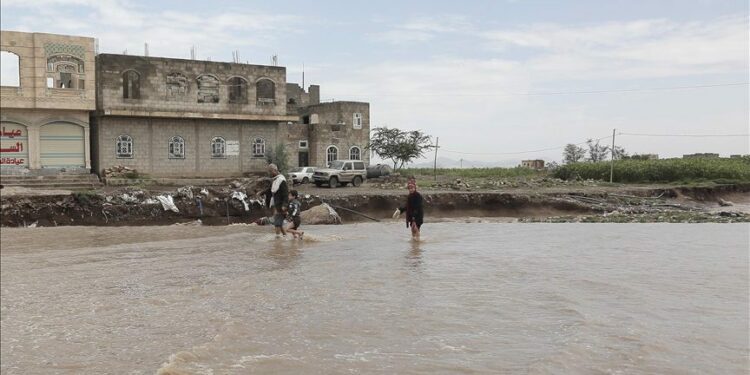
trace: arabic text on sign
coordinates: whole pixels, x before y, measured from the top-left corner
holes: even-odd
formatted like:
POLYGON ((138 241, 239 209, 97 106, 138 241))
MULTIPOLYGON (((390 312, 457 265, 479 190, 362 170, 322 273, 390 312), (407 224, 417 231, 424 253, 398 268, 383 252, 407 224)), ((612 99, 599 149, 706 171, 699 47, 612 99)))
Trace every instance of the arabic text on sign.
POLYGON ((6 127, 2 127, 2 132, 1 130, 0 136, 11 138, 13 138, 17 136, 20 136, 22 133, 21 129, 11 129, 10 131, 6 131, 6 127))
POLYGON ((0 148, 0 152, 10 152, 15 153, 23 151, 23 144, 20 142, 16 142, 15 146, 14 146, 7 148, 0 148))
POLYGON ((7 158, 3 157, 5 158, 0 158, 0 165, 20 165, 25 164, 25 159, 21 158, 7 158))

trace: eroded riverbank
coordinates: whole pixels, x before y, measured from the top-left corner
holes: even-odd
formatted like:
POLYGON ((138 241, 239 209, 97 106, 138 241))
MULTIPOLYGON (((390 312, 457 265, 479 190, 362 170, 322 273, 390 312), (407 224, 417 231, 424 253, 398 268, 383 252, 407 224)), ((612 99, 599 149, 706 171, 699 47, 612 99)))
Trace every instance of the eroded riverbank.
MULTIPOLYGON (((750 222, 750 183, 700 186, 638 186, 590 187, 514 189, 477 191, 422 190, 428 220, 460 217, 513 218, 522 221, 566 222, 750 222)), ((110 226, 151 225, 164 225, 199 221, 207 225, 223 225, 237 223, 252 223, 270 214, 260 201, 255 199, 256 187, 251 184, 244 186, 202 188, 198 187, 165 188, 150 190, 138 188, 123 188, 114 190, 41 195, 2 195, 2 227, 81 225, 110 226), (170 197, 174 205, 174 210, 165 209, 158 197, 170 197)), ((379 220, 389 218, 394 209, 404 202, 404 190, 370 189, 366 188, 328 189, 300 187, 303 210, 326 203, 334 207, 344 223, 367 221, 367 217, 379 220)))

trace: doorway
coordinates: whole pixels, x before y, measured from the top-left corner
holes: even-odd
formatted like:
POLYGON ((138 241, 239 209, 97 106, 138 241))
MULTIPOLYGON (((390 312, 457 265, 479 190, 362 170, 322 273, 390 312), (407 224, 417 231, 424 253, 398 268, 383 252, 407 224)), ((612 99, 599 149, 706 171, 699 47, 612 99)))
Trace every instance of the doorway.
POLYGON ((307 152, 299 152, 298 155, 298 166, 300 167, 304 167, 309 165, 309 153, 307 152))

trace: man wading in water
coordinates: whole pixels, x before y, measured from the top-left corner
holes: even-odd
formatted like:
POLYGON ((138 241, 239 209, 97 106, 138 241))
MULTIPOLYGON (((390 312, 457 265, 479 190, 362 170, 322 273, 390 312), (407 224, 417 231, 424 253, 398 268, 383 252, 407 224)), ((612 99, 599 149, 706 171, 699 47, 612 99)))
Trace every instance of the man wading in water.
POLYGON ((284 222, 288 205, 288 190, 287 183, 283 174, 279 173, 278 167, 274 164, 268 164, 268 170, 272 177, 272 182, 270 190, 271 195, 270 206, 274 206, 273 224, 275 228, 275 232, 277 237, 281 235, 285 236, 286 232, 284 228, 284 222))
POLYGON ((420 231, 423 220, 424 213, 423 210, 423 199, 420 193, 417 192, 417 187, 415 179, 409 179, 407 185, 409 193, 407 200, 406 205, 397 209, 393 214, 393 218, 398 218, 402 213, 406 212, 406 226, 411 229, 412 235, 412 239, 416 240, 420 240, 420 231))

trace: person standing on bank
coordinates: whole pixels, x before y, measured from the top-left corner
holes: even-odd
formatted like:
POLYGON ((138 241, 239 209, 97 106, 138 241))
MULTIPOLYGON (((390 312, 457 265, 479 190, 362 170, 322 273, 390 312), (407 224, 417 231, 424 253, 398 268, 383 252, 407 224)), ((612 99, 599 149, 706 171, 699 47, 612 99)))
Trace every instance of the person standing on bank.
POLYGON ((272 196, 269 204, 274 207, 273 223, 277 237, 286 235, 286 232, 284 228, 284 219, 285 219, 288 206, 288 187, 284 175, 279 172, 278 167, 274 164, 268 164, 268 170, 272 178, 271 188, 270 191, 272 196))
POLYGON ((416 180, 410 179, 407 184, 407 188, 409 192, 405 206, 400 207, 394 212, 393 217, 398 218, 402 213, 406 212, 406 226, 411 229, 413 239, 418 240, 420 239, 420 232, 423 221, 424 214, 423 205, 423 199, 421 195, 417 190, 416 180))

